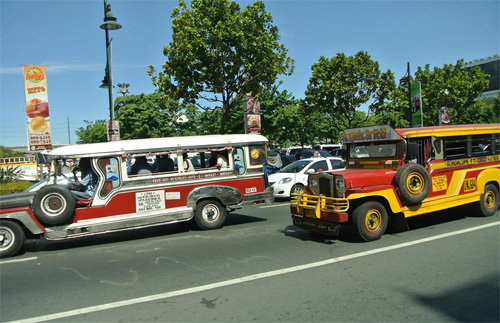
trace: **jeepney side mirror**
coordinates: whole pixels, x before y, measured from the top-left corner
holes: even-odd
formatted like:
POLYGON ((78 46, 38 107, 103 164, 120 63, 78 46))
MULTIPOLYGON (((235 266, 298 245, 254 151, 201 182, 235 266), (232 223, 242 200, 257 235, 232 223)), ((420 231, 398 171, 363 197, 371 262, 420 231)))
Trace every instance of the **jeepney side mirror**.
POLYGON ((408 143, 407 146, 407 153, 406 160, 413 160, 418 159, 418 151, 419 147, 418 143, 408 143))

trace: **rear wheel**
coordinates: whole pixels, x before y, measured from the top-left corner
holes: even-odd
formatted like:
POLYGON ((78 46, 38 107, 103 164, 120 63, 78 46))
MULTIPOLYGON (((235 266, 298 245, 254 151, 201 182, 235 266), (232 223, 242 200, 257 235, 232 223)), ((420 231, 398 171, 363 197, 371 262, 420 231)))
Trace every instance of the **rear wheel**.
POLYGON ((388 220, 388 216, 384 207, 381 203, 374 201, 370 201, 362 204, 355 208, 352 215, 352 220, 353 226, 359 238, 365 241, 369 241, 378 240, 386 231, 388 220))
POLYGON ((17 223, 12 221, 4 220, 0 220, 0 258, 4 258, 12 256, 18 253, 24 243, 25 235, 24 231, 21 226, 17 223))
POLYGON ((204 230, 216 229, 220 228, 224 224, 226 217, 227 213, 226 208, 221 205, 218 201, 212 200, 204 200, 197 204, 195 212, 195 221, 198 226, 199 227, 204 230))
POLYGON ((498 208, 499 198, 499 192, 496 186, 492 184, 486 184, 484 191, 480 198, 479 205, 479 210, 483 216, 490 216, 494 215, 498 208))

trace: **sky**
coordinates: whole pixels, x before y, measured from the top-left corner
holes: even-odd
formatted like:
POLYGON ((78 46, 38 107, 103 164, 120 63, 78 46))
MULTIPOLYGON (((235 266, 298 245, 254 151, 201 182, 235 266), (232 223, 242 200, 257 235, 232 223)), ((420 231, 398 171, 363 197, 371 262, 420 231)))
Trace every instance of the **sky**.
MULTIPOLYGON (((282 77, 281 90, 286 90, 297 98, 303 98, 311 73, 311 67, 322 56, 330 58, 340 52, 350 56, 365 50, 380 66, 381 71, 392 70, 397 81, 406 74, 408 61, 413 76, 418 66, 442 67, 446 64, 454 64, 461 59, 467 62, 500 54, 500 0, 417 0, 371 0, 312 0, 264 0, 266 10, 272 14, 274 23, 279 29, 282 43, 289 50, 289 56, 295 60, 294 75, 282 77)), ((106 60, 105 33, 99 26, 104 22, 103 0, 0 0, 0 146, 27 146, 27 130, 22 65, 47 65, 47 86, 53 144, 74 144, 77 139, 73 131, 85 125, 85 120, 109 119, 108 90, 99 88, 104 75, 106 60)), ((123 28, 109 32, 112 39, 113 84, 129 83, 130 94, 153 93, 155 89, 146 71, 150 64, 160 72, 166 60, 163 54, 163 46, 170 44, 172 37, 170 14, 179 1, 161 0, 109 0, 114 15, 123 28)), ((254 1, 236 1, 243 7, 254 1)), ((114 98, 121 96, 114 87, 114 98)))

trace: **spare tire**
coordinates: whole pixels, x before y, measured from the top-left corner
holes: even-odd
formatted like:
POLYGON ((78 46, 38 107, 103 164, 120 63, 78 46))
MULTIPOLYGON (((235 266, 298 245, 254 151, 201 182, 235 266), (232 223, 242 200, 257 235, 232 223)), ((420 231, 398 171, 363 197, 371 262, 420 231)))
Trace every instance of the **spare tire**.
POLYGON ((65 223, 70 220, 73 215, 75 207, 75 198, 71 192, 66 186, 60 185, 46 185, 39 190, 35 195, 33 201, 33 210, 38 220, 45 225, 57 225, 65 223))
POLYGON ((395 182, 399 192, 400 197, 404 205, 413 205, 421 203, 428 195, 430 193, 431 181, 430 175, 422 165, 413 163, 409 163, 401 167, 397 172, 395 178, 395 182))

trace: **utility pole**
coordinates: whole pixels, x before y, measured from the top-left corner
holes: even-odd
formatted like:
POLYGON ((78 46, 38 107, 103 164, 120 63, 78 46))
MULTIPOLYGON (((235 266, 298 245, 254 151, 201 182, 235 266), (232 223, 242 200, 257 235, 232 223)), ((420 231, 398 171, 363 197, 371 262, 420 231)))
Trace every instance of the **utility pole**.
POLYGON ((67 123, 68 139, 68 144, 71 145, 70 130, 69 115, 67 118, 67 123))

